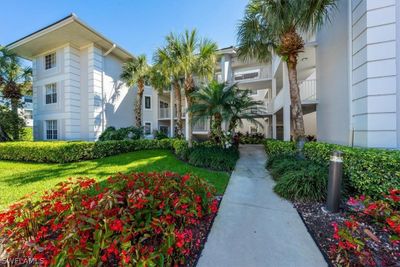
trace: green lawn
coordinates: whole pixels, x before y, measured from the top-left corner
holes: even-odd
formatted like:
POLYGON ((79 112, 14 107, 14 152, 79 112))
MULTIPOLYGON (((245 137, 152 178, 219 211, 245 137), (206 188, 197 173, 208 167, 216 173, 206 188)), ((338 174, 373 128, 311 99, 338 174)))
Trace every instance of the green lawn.
POLYGON ((228 173, 220 172, 216 172, 192 166, 177 159, 171 152, 164 150, 143 150, 100 159, 80 162, 61 164, 52 164, 0 161, 0 209, 3 209, 12 203, 18 200, 25 195, 34 192, 39 193, 32 197, 37 198, 44 191, 52 188, 58 183, 69 177, 77 177, 81 176, 95 178, 100 181, 119 172, 125 173, 136 172, 140 172, 163 171, 168 170, 182 174, 189 173, 196 175, 205 179, 215 186, 218 192, 222 194, 226 187, 229 177, 228 173))

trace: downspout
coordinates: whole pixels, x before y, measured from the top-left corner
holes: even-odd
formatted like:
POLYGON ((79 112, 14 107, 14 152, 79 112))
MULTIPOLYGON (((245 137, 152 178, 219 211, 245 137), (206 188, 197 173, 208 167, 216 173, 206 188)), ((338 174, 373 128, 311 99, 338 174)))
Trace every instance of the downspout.
POLYGON ((101 124, 102 132, 106 131, 105 130, 105 110, 104 91, 104 85, 105 67, 105 57, 111 53, 116 47, 116 44, 113 44, 111 48, 103 54, 102 65, 102 80, 101 84, 102 105, 102 109, 101 124))

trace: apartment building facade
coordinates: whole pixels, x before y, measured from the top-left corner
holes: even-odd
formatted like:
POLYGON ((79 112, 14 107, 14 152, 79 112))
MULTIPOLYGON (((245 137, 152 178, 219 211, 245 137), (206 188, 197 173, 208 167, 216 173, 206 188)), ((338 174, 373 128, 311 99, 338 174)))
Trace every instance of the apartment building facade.
MULTIPOLYGON (((305 40, 305 49, 298 57, 298 77, 305 123, 306 135, 316 136, 318 140, 333 143, 366 147, 400 148, 400 71, 400 57, 396 56, 400 48, 400 2, 393 0, 339 0, 332 22, 328 23, 315 34, 303 36, 305 40)), ((79 20, 74 14, 7 46, 23 57, 33 61, 33 115, 35 140, 95 140, 107 126, 122 127, 134 125, 134 112, 135 88, 128 88, 120 79, 122 64, 134 56, 79 20)), ((237 83, 239 88, 252 90, 254 99, 263 100, 266 111, 257 118, 263 127, 255 127, 247 122, 237 131, 246 132, 262 132, 266 137, 291 140, 290 98, 286 64, 275 54, 270 62, 242 61, 237 57, 235 46, 218 50, 220 60, 216 66, 215 78, 220 82, 237 83)), ((176 109, 174 92, 169 90, 159 94, 150 87, 146 87, 143 99, 143 122, 146 136, 151 138, 154 130, 160 130, 174 137, 176 122, 176 109)), ((209 121, 198 121, 192 129, 196 139, 206 139, 210 130, 209 121)), ((184 133, 188 135, 186 101, 182 98, 183 107, 184 133)))

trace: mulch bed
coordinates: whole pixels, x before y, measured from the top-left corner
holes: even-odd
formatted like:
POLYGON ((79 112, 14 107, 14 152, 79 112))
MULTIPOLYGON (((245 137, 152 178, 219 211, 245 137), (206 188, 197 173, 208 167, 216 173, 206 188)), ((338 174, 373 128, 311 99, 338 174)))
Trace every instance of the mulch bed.
MULTIPOLYGON (((331 247, 337 244, 337 240, 333 239, 334 230, 331 224, 335 222, 340 225, 351 216, 352 212, 346 204, 342 203, 340 212, 335 214, 326 212, 321 208, 325 205, 321 203, 309 203, 295 202, 294 205, 302 218, 307 228, 327 260, 331 266, 342 266, 336 263, 336 255, 331 252, 331 247)), ((362 235, 366 232, 371 233, 373 238, 368 238, 366 245, 371 251, 375 260, 379 264, 376 266, 400 266, 400 246, 392 243, 389 239, 389 235, 381 228, 366 219, 359 222, 363 230, 362 235), (376 241, 371 240, 376 237, 376 241)), ((357 257, 353 256, 351 259, 351 266, 364 266, 359 261, 357 257)))

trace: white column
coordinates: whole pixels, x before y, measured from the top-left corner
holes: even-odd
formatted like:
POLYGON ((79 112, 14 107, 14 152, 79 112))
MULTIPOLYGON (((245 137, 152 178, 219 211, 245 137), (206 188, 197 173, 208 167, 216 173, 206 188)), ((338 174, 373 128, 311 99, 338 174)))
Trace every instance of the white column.
POLYGON ((170 97, 170 137, 174 137, 174 101, 175 103, 174 91, 173 87, 171 84, 170 97))
POLYGON ((277 138, 277 126, 276 115, 275 113, 272 117, 272 138, 275 139, 277 138))
POLYGON ((290 111, 290 104, 286 103, 283 108, 283 120, 284 136, 284 140, 286 141, 290 141, 291 126, 290 111))

